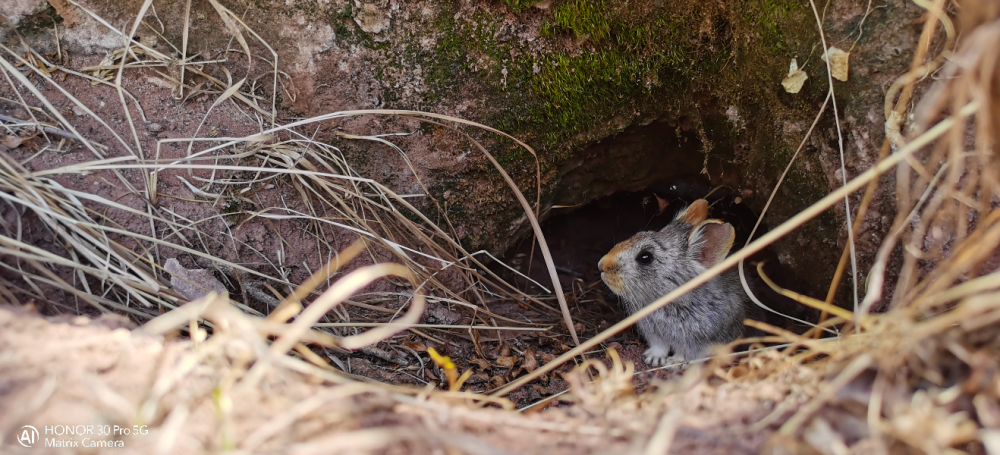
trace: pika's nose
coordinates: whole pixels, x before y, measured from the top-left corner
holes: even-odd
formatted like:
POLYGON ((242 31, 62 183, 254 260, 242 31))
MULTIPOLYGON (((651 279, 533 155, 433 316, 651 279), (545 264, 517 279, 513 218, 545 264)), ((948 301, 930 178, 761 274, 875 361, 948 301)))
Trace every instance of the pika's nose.
POLYGON ((608 255, 605 255, 605 256, 601 258, 598 264, 598 268, 601 273, 606 272, 608 267, 612 264, 610 264, 611 260, 608 255))

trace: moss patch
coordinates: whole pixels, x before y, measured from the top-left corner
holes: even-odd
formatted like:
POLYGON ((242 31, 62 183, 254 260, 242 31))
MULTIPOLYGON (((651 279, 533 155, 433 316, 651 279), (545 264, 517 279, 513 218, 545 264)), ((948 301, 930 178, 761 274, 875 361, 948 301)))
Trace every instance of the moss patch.
MULTIPOLYGON (((566 140, 597 128, 611 118, 624 115, 633 118, 642 111, 693 108, 690 95, 697 92, 738 102, 760 100, 760 84, 747 83, 748 77, 780 82, 780 72, 795 51, 810 32, 803 7, 791 1, 747 2, 722 7, 704 2, 607 2, 603 0, 571 0, 557 3, 549 13, 524 8, 532 2, 509 0, 505 4, 521 16, 544 15, 537 32, 549 49, 540 50, 532 44, 504 37, 504 11, 478 11, 473 18, 454 20, 455 9, 443 8, 436 28, 443 33, 433 54, 421 58, 431 64, 428 81, 434 89, 428 102, 442 101, 465 81, 479 80, 488 104, 508 108, 492 110, 484 121, 529 140, 540 150, 566 149, 566 140), (754 36, 756 40, 733 39, 735 29, 737 36, 754 36)), ((566 157, 566 153, 556 153, 555 162, 566 157)))

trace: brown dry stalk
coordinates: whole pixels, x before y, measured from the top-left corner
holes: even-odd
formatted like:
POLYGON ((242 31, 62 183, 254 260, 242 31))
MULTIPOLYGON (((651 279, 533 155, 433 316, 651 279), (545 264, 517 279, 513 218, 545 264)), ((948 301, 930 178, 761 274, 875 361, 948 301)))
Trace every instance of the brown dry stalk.
POLYGON ((272 321, 284 322, 300 312, 302 307, 300 302, 344 265, 352 260, 363 251, 367 244, 363 237, 359 237, 345 250, 337 254, 322 268, 302 283, 274 309, 268 319, 272 321))
MULTIPOLYGON (((894 110, 895 116, 887 114, 886 122, 890 122, 890 117, 902 118, 909 105, 915 85, 918 79, 915 75, 929 73, 940 67, 954 46, 954 34, 948 34, 944 51, 926 65, 922 65, 930 44, 930 38, 933 34, 939 20, 948 20, 941 13, 939 5, 932 10, 925 24, 918 46, 911 63, 911 68, 909 72, 896 80, 893 85, 902 84, 903 88, 894 110)), ((850 253, 850 246, 845 246, 831 282, 825 301, 827 304, 832 304, 846 268, 850 253)), ((853 232, 858 232, 861 228, 878 184, 877 178, 869 183, 866 189, 854 221, 853 232)), ((887 135, 884 139, 880 150, 878 160, 884 159, 891 150, 891 138, 887 135)), ((820 316, 820 322, 825 320, 828 311, 823 310, 820 316)), ((894 91, 890 91, 886 98, 887 103, 891 102, 894 91)), ((944 3, 940 0, 936 3, 944 3)))

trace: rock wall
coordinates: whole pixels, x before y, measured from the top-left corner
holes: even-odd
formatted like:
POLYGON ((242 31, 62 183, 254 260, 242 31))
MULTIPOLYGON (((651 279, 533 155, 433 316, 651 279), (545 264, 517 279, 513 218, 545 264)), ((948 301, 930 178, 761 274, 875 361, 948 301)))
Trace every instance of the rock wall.
MULTIPOLYGON (((222 2, 278 53, 279 97, 282 118, 309 116, 341 110, 377 108, 416 109, 466 118, 504 130, 534 146, 540 163, 542 212, 553 206, 574 206, 621 189, 638 189, 658 179, 681 173, 701 172, 742 192, 753 207, 760 209, 825 98, 829 86, 815 16, 809 3, 788 0, 723 2, 643 0, 625 2, 575 0, 433 1, 291 0, 276 2, 239 0, 222 2), (785 93, 781 84, 794 57, 809 76, 800 94, 785 93)), ((446 201, 447 213, 468 247, 501 252, 530 230, 518 204, 495 170, 476 150, 438 128, 388 119, 365 118, 342 123, 318 133, 318 138, 339 144, 372 178, 385 178, 402 193, 419 191, 421 181, 435 197, 446 201), (419 180, 395 168, 397 151, 344 141, 333 136, 334 127, 358 134, 405 130, 416 133, 401 140, 419 180)), ((888 85, 908 67, 921 25, 913 25, 923 10, 903 0, 892 0, 870 7, 864 2, 821 4, 827 43, 851 52, 849 80, 835 83, 848 178, 867 168, 876 159, 883 134, 883 96, 888 85)), ((841 184, 839 145, 834 118, 826 114, 779 192, 766 221, 775 226, 841 184)), ((776 246, 783 263, 797 270, 807 292, 822 296, 844 242, 843 207, 809 224, 776 246)), ((63 40, 77 52, 104 53, 121 41, 77 8, 60 0, 50 0, 51 7, 39 2, 18 2, 18 31, 44 44, 52 22, 61 24, 63 40)), ((192 2, 189 50, 217 59, 226 48, 240 49, 209 1, 192 2)), ((181 42, 184 1, 155 2, 138 34, 164 51, 181 42)), ((530 200, 535 199, 535 159, 512 143, 484 134, 476 134, 513 176, 530 200)), ((892 214, 891 198, 881 192, 861 233, 861 265, 864 272, 892 214)), ((129 28, 139 9, 141 1, 85 0, 80 3, 118 28, 129 28)), ((229 54, 235 77, 269 75, 267 47, 251 39, 256 62, 247 68, 237 51, 229 54)), ((261 82, 262 95, 269 96, 270 84, 261 82)))

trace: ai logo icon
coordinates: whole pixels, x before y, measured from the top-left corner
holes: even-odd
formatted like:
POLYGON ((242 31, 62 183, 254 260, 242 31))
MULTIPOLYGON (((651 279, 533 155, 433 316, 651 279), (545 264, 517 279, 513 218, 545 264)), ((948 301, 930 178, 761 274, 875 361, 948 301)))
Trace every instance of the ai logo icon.
POLYGON ((39 434, 38 430, 34 427, 30 425, 26 425, 22 427, 22 432, 18 438, 18 442, 23 446, 29 448, 38 440, 39 434))

